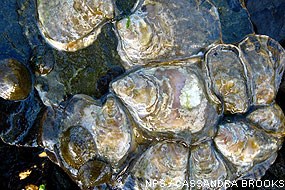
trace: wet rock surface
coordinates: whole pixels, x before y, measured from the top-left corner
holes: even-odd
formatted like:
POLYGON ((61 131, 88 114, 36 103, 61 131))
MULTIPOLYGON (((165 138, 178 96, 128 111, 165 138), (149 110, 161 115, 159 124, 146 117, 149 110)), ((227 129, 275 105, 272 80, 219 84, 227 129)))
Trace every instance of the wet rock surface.
MULTIPOLYGON (((9 102, 0 98, 0 126, 1 136, 4 141, 13 144, 20 144, 28 146, 36 146, 36 140, 38 132, 37 124, 44 110, 44 104, 49 105, 53 104, 58 105, 61 100, 66 100, 69 96, 79 93, 84 93, 96 98, 102 97, 108 90, 107 86, 109 82, 124 72, 124 69, 120 66, 121 62, 116 52, 117 41, 109 24, 103 29, 103 33, 99 36, 100 40, 86 49, 79 51, 78 54, 71 54, 63 52, 59 52, 46 45, 39 33, 38 29, 35 24, 35 8, 33 0, 26 0, 10 1, 4 0, 0 13, 0 25, 5 27, 0 27, 0 58, 5 58, 12 57, 21 61, 28 67, 32 68, 33 72, 38 73, 35 77, 36 84, 40 86, 40 90, 44 95, 50 89, 53 93, 57 92, 53 98, 54 102, 42 102, 34 89, 26 100, 19 102, 9 102), (51 67, 58 72, 65 71, 55 76, 44 76, 51 67), (63 88, 58 89, 54 89, 51 84, 55 82, 63 88), (28 63, 31 57, 34 57, 34 62, 28 63), (26 131, 24 135, 18 131, 26 131), (49 65, 53 60, 56 64, 49 65), (41 57, 41 47, 44 52, 41 57), (107 42, 106 39, 113 40, 107 42)), ((12 146, 6 144, 0 141, 0 166, 1 170, 0 179, 0 185, 1 189, 22 189, 29 184, 39 185, 45 184, 47 189, 78 189, 77 185, 59 168, 46 158, 41 158, 37 156, 43 151, 41 148, 28 148, 12 146), (27 169, 31 169, 32 173, 26 179, 20 180, 18 174, 27 169)), ((284 1, 254 1, 249 0, 245 1, 252 21, 255 27, 255 32, 259 34, 266 34, 284 44, 285 36, 283 27, 284 15, 284 1)), ((230 0, 232 1, 215 1, 221 8, 218 13, 225 15, 224 19, 223 38, 224 42, 237 42, 247 34, 252 33, 252 29, 247 19, 248 15, 243 7, 241 8, 238 1, 230 0), (241 24, 239 33, 233 34, 229 28, 241 24), (242 12, 241 17, 237 16, 233 17, 231 12, 242 12), (231 11, 227 11, 229 6, 231 11)), ((277 180, 284 179, 285 167, 285 151, 284 146, 279 152, 275 163, 271 166, 262 179, 277 180)), ((120 8, 118 9, 128 15, 131 9, 126 2, 118 0, 116 3, 120 8)), ((284 98, 285 91, 280 91, 277 95, 277 102, 284 111, 285 105, 284 98)), ((83 172, 83 176, 88 175, 83 172)))
POLYGON ((283 0, 263 0, 259 2, 260 1, 250 0, 246 0, 245 3, 248 11, 250 15, 251 20, 254 26, 256 31, 255 32, 260 34, 264 34, 269 36, 280 42, 280 43, 284 45, 285 41, 285 7, 285 1, 283 0))

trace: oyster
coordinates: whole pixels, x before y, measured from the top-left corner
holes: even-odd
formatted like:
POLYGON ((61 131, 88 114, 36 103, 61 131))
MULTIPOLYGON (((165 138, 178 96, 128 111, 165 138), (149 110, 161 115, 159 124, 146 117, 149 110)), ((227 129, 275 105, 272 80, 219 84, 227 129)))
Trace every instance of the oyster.
POLYGON ((51 45, 59 50, 71 51, 75 51, 82 48, 86 47, 92 44, 96 39, 101 30, 102 26, 109 21, 114 17, 114 6, 112 0, 87 0, 83 1, 75 0, 63 0, 65 1, 55 0, 51 1, 45 0, 38 0, 37 3, 38 20, 39 26, 44 37, 51 45))
POLYGON ((264 105, 269 104, 273 102, 276 96, 282 77, 284 70, 285 55, 284 50, 280 44, 267 36, 261 35, 251 35, 243 40, 239 45, 240 50, 242 51, 242 55, 243 59, 250 67, 247 68, 252 79, 252 100, 255 105, 264 105))
POLYGON ((205 85, 199 68, 192 65, 186 65, 190 63, 184 63, 184 66, 178 65, 143 68, 130 73, 126 76, 112 83, 111 86, 116 95, 120 98, 131 113, 135 120, 141 127, 154 134, 161 133, 166 133, 177 138, 181 138, 188 143, 194 143, 196 139, 192 134, 197 133, 205 133, 216 125, 219 115, 217 108, 217 105, 210 101, 206 92, 205 85))
POLYGON ((285 119, 284 114, 280 107, 276 104, 268 106, 258 109, 250 113, 247 117, 247 118, 249 121, 250 122, 256 125, 257 125, 267 132, 271 134, 274 134, 284 136, 285 132, 285 119))
POLYGON ((175 59, 185 58, 197 53, 211 44, 220 40, 221 36, 221 31, 218 13, 215 7, 209 1, 182 0, 178 1, 172 0, 145 0, 136 11, 128 17, 117 22, 116 25, 119 41, 118 52, 123 60, 125 61, 125 67, 129 68, 135 65, 144 65, 150 62, 157 61, 169 61, 175 59))
POLYGON ((283 75, 285 62, 284 49, 279 45, 280 44, 267 36, 259 35, 249 35, 248 37, 238 44, 238 47, 230 45, 221 44, 213 47, 206 53, 204 67, 206 70, 205 72, 210 80, 211 85, 211 89, 221 100, 224 106, 225 112, 236 113, 246 113, 250 105, 267 105, 273 103, 277 93, 283 75))
POLYGON ((247 79, 245 67, 243 63, 240 58, 240 53, 238 48, 234 46, 230 45, 222 45, 224 44, 213 47, 209 50, 206 55, 206 66, 209 71, 212 85, 211 85, 216 95, 223 99, 225 112, 236 113, 245 113, 249 106, 249 99, 247 85, 247 79))
MULTIPOLYGON (((274 101, 285 68, 284 50, 277 42, 265 36, 251 35, 237 45, 220 44, 209 47, 203 59, 197 57, 145 65, 131 70, 110 84, 110 91, 103 103, 86 95, 75 95, 62 107, 49 108, 42 127, 42 145, 51 153, 50 158, 61 165, 84 190, 96 186, 101 186, 106 183, 114 188, 131 189, 187 189, 194 180, 194 189, 207 189, 196 181, 217 181, 234 180, 246 178, 259 179, 274 161, 283 141, 285 134, 285 117, 281 109, 274 101), (269 83, 264 83, 259 78, 260 72, 269 83), (262 61, 258 66, 256 60, 262 61), (271 90, 267 91, 267 84, 271 90)), ((223 184, 214 184, 214 189, 224 189, 223 184)))
MULTIPOLYGON (((85 187, 96 184, 98 185, 93 175, 87 172, 92 172, 98 167, 102 169, 102 171, 107 171, 106 176, 111 176, 113 171, 116 171, 123 163, 128 155, 134 148, 133 136, 132 129, 134 124, 116 98, 111 95, 108 96, 103 106, 97 101, 86 95, 74 95, 62 112, 55 113, 50 108, 47 113, 50 116, 44 120, 42 131, 42 145, 48 149, 50 153, 57 155, 55 160, 51 154, 51 159, 62 165, 73 178, 85 187), (90 174, 90 179, 85 178, 90 174), (85 171, 86 167, 90 170, 85 171), (58 114, 58 118, 54 116, 58 114)), ((102 177, 99 172, 96 177, 102 177)))
MULTIPOLYGON (((255 126, 252 126, 243 121, 233 121, 231 122, 225 122, 220 125, 219 124, 217 136, 214 139, 216 145, 220 152, 235 166, 237 171, 236 173, 238 176, 243 175, 247 175, 246 173, 256 164, 264 161, 271 157, 272 155, 276 155, 277 150, 280 148, 281 144, 280 140, 261 131, 257 130, 255 126)), ((254 178, 258 178, 265 173, 265 170, 268 169, 269 165, 265 164, 262 169, 266 168, 261 174, 258 173, 253 176, 254 178)))
POLYGON ((161 142, 151 147, 143 154, 134 167, 131 172, 132 176, 134 179, 136 188, 141 189, 181 189, 185 188, 184 183, 187 179, 187 165, 188 161, 189 151, 186 147, 181 144, 170 142, 161 142))
POLYGON ((21 63, 16 60, 12 59, 5 59, 0 61, 0 97, 7 100, 22 100, 26 98, 30 93, 32 89, 32 81, 30 73, 26 67, 21 63))
MULTIPOLYGON (((230 173, 229 169, 224 161, 217 151, 215 149, 212 142, 210 141, 206 141, 192 148, 189 160, 189 180, 192 181, 190 180, 197 182, 198 180, 213 181, 219 181, 217 180, 224 181, 230 178, 230 173)), ((212 187, 213 190, 216 187, 212 187)))

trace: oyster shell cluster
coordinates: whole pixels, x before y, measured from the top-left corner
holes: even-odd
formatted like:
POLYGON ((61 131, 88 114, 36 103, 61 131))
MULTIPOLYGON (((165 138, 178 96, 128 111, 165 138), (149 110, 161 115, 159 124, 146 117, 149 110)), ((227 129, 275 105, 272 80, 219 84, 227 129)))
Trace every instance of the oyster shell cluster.
POLYGON ((84 189, 97 186, 127 189, 187 189, 190 181, 205 180, 234 180, 246 178, 259 179, 274 161, 282 144, 285 133, 285 117, 280 107, 274 102, 285 67, 285 53, 283 48, 274 40, 266 36, 253 34, 236 44, 223 44, 221 38, 221 27, 216 7, 208 1, 199 1, 150 0, 140 1, 132 14, 128 17, 115 19, 114 3, 110 1, 84 1, 80 4, 76 1, 54 1, 50 4, 42 0, 38 2, 39 24, 45 39, 59 50, 75 51, 91 44, 99 33, 102 26, 108 22, 113 22, 119 42, 118 51, 128 72, 110 83, 110 93, 100 100, 95 100, 90 96, 78 94, 63 104, 57 105, 46 103, 48 107, 42 121, 40 143, 47 151, 51 160, 57 163, 84 189), (155 180, 163 183, 150 183, 155 180), (52 19, 58 19, 58 24, 52 19))

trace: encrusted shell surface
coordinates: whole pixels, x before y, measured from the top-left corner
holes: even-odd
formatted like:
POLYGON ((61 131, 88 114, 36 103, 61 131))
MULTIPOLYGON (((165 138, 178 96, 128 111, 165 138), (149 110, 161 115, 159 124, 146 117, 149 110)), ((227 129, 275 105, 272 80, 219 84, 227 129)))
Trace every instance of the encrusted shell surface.
POLYGON ((218 95, 223 100, 225 112, 233 113, 244 113, 248 110, 249 106, 249 98, 247 86, 247 75, 245 66, 240 58, 240 52, 238 48, 232 45, 225 45, 221 44, 214 47, 209 50, 206 55, 206 66, 209 71, 210 75, 209 76, 211 80, 212 86, 214 93, 218 95))
MULTIPOLYGON (((243 175, 248 171, 256 164, 264 161, 268 159, 271 155, 276 154, 277 150, 279 150, 281 143, 279 139, 269 135, 259 130, 254 126, 250 125, 243 121, 232 121, 221 123, 218 127, 218 131, 217 135, 214 139, 215 144, 219 150, 236 168, 238 176, 243 175)), ((267 169, 269 166, 267 164, 267 169)))
MULTIPOLYGON (((220 44, 209 47, 203 60, 198 57, 144 65, 134 68, 110 84, 110 92, 102 102, 85 95, 75 95, 67 102, 53 110, 50 106, 45 116, 51 119, 43 121, 44 127, 42 131, 43 145, 51 152, 55 153, 57 160, 62 166, 82 188, 86 189, 106 183, 114 188, 131 189, 187 189, 192 180, 197 184, 192 189, 208 189, 198 185, 196 181, 215 181, 236 180, 246 178, 259 179, 274 161, 283 141, 285 134, 285 117, 281 109, 275 102, 276 93, 279 87, 285 64, 284 57, 284 49, 276 42, 265 36, 251 35, 237 45, 220 44), (265 80, 270 83, 262 83, 261 78, 265 80), (260 66, 256 60, 261 61, 260 66)), ((223 189, 224 186, 214 186, 213 189, 223 189)))
POLYGON ((21 63, 14 59, 3 59, 5 60, 0 60, 0 97, 7 100, 22 100, 26 98, 28 96, 32 89, 32 81, 30 73, 26 67, 21 63))
POLYGON ((168 61, 188 57, 199 52, 201 49, 205 48, 209 45, 220 40, 220 34, 221 30, 220 26, 219 17, 216 9, 212 4, 207 1, 183 0, 178 1, 172 0, 145 0, 140 7, 132 15, 117 22, 116 24, 119 41, 118 52, 123 60, 126 62, 124 66, 127 68, 137 65, 143 65, 153 61, 168 61))
POLYGON ((104 171, 107 170, 112 170, 112 172, 107 172, 106 176, 109 180, 111 175, 118 170, 125 160, 127 154, 131 152, 134 146, 132 129, 134 124, 122 106, 114 96, 109 95, 103 105, 99 102, 86 95, 74 95, 69 101, 63 110, 58 114, 59 118, 56 118, 56 114, 50 108, 49 110, 47 118, 44 123, 42 136, 43 144, 51 152, 56 153, 57 160, 79 184, 83 183, 83 187, 99 185, 99 181, 100 173, 96 174, 98 178, 94 179, 93 170, 100 168, 104 171), (91 171, 85 171, 81 167, 89 169, 91 171), (85 179, 86 175, 90 175, 90 179, 85 179))
POLYGON ((212 142, 211 141, 207 141, 197 145, 192 148, 189 160, 189 178, 190 182, 192 180, 196 182, 199 180, 214 181, 219 181, 217 180, 223 181, 229 179, 230 179, 230 172, 229 172, 225 162, 215 149, 212 142))
POLYGON ((184 189, 183 185, 187 178, 187 166, 189 153, 189 149, 182 145, 177 143, 171 142, 160 142, 151 147, 143 154, 134 167, 131 172, 132 176, 135 180, 135 185, 137 189, 184 189))
POLYGON ((219 115, 215 104, 209 100, 199 68, 194 65, 190 66, 185 63, 185 66, 166 66, 143 68, 130 73, 126 76, 112 83, 111 85, 116 95, 120 98, 131 113, 135 120, 141 127, 154 134, 161 133, 166 133, 177 138, 181 138, 189 143, 194 143, 195 139, 192 134, 197 133, 205 133, 204 136, 211 136, 209 130, 213 129, 217 122, 219 115))
POLYGON ((258 126, 267 132, 271 134, 279 135, 284 136, 285 134, 285 119, 284 114, 282 110, 277 104, 275 104, 261 108, 258 109, 252 112, 246 117, 249 121, 250 122, 258 126))
POLYGON ((252 85, 251 87, 253 103, 255 105, 264 105, 272 103, 275 99, 284 71, 285 58, 285 54, 284 50, 280 44, 267 36, 261 35, 251 35, 244 39, 239 45, 240 51, 241 49, 243 60, 250 66, 247 68, 252 80, 252 85))
POLYGON ((101 30, 102 25, 103 25, 114 17, 114 6, 112 0, 88 0, 84 1, 76 0, 54 0, 50 1, 46 0, 37 0, 37 7, 39 28, 40 28, 43 36, 51 45, 59 50, 71 51, 75 51, 82 48, 86 47, 93 43, 96 39, 101 30))

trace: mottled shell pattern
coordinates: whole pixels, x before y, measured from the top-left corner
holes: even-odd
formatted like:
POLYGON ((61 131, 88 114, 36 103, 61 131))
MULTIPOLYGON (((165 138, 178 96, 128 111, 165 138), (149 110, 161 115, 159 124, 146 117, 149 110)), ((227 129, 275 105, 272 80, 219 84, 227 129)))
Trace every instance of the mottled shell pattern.
MULTIPOLYGON (((248 178, 259 179, 274 161, 285 137, 285 117, 280 107, 274 102, 285 67, 285 51, 275 40, 263 35, 250 35, 238 44, 223 44, 221 40, 220 23, 216 8, 208 1, 197 2, 193 0, 188 1, 160 0, 146 0, 140 2, 135 12, 128 17, 114 22, 119 42, 117 50, 129 72, 111 82, 109 94, 100 101, 83 94, 75 95, 61 106, 49 106, 42 121, 41 145, 48 151, 50 159, 59 164, 83 189, 98 186, 105 188, 110 187, 122 189, 189 189, 188 182, 197 180, 221 181, 248 178), (150 183, 155 180, 163 183, 150 183)), ((79 5, 77 1, 54 1, 54 5, 41 0, 38 4, 40 27, 48 41, 60 50, 74 51, 87 46, 95 40, 101 25, 113 16, 110 1, 86 1, 79 5), (62 23, 58 25, 51 21, 48 9, 57 9, 61 7, 60 11, 53 13, 62 23), (72 9, 67 15, 65 8, 72 9)), ((204 187, 194 187, 200 190, 204 187)), ((213 187, 217 189, 224 187, 213 187)))
POLYGON ((85 1, 77 0, 55 0, 51 1, 47 0, 38 0, 37 3, 39 26, 43 35, 49 44, 56 48, 60 50, 71 51, 75 51, 91 45, 96 39, 101 30, 102 26, 111 20, 114 16, 114 6, 112 0, 83 0, 85 1))

